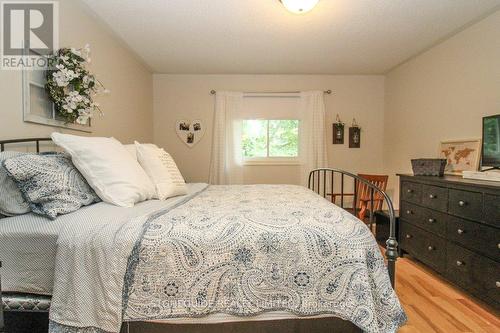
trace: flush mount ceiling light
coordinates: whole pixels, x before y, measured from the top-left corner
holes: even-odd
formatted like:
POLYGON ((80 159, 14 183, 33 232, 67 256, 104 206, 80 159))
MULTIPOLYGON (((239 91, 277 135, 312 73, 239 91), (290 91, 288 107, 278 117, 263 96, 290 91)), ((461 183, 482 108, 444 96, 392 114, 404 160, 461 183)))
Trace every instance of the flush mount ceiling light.
POLYGON ((298 14, 303 14, 310 11, 318 4, 319 0, 281 0, 279 1, 283 4, 286 9, 293 13, 298 14))

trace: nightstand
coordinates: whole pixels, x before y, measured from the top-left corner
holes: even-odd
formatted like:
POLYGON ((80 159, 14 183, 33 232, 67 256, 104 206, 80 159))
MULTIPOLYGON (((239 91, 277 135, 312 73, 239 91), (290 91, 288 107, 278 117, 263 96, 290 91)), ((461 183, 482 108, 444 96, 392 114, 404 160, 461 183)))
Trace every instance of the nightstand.
MULTIPOLYGON (((386 247, 385 241, 389 238, 390 224, 390 219, 389 215, 387 211, 380 210, 375 212, 374 215, 376 227, 376 239, 379 244, 383 244, 384 248, 386 247)), ((399 243, 399 212, 397 209, 395 212, 396 224, 395 222, 396 231, 395 229, 396 234, 396 238, 399 243)))

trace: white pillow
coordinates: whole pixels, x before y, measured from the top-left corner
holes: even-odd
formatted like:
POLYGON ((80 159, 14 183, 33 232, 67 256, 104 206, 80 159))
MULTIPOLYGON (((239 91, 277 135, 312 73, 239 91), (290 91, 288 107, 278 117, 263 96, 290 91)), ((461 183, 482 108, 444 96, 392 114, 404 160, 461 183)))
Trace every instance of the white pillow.
POLYGON ((135 160, 137 160, 137 157, 136 148, 135 144, 126 144, 128 145, 123 145, 133 158, 135 160))
POLYGON ((101 199, 106 202, 119 206, 126 207, 132 207, 135 203, 153 198, 155 194, 155 188, 148 176, 138 163, 120 142, 113 138, 93 137, 83 137, 58 133, 53 133, 51 136, 53 141, 71 155, 73 163, 101 199))
MULTIPOLYGON (((134 160, 137 160, 137 151, 135 143, 133 144, 128 144, 124 145, 128 152, 133 156, 134 160)), ((158 148, 155 144, 143 144, 141 145, 145 145, 153 147, 158 148)))
POLYGON ((163 200, 168 199, 166 198, 187 194, 187 188, 184 180, 176 164, 170 155, 162 149, 150 144, 141 144, 136 141, 136 148, 138 161, 146 172, 156 187, 156 198, 163 200))

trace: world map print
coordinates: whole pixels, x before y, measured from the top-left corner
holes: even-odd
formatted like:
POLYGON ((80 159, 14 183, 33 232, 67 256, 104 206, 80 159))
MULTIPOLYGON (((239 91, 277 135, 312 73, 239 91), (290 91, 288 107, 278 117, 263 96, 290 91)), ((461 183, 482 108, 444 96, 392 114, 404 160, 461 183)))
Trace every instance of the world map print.
POLYGON ((441 145, 440 153, 443 158, 447 159, 447 165, 445 171, 447 173, 461 173, 464 171, 473 171, 477 170, 478 166, 479 150, 479 146, 478 141, 465 141, 463 142, 443 142, 441 145))

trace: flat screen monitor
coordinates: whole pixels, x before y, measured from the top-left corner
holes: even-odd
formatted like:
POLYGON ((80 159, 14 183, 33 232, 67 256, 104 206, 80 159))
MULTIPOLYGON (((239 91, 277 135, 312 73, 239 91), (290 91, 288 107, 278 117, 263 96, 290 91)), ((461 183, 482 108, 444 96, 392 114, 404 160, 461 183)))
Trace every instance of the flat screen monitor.
POLYGON ((495 116, 483 117, 483 135, 482 158, 482 166, 485 167, 500 168, 500 114, 495 116))

